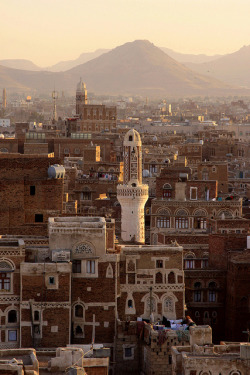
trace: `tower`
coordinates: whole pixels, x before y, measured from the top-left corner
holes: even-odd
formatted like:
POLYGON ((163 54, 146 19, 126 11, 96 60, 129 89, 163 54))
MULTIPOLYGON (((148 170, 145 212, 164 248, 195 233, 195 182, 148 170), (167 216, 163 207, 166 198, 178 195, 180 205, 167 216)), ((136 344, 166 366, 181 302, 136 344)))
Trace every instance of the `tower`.
POLYGON ((52 92, 53 106, 53 124, 55 121, 56 123, 58 119, 57 114, 56 105, 56 101, 58 98, 58 94, 55 90, 52 92))
POLYGON ((82 79, 79 80, 81 81, 77 84, 76 93, 76 115, 79 115, 80 113, 80 105, 83 104, 87 104, 87 94, 86 85, 83 81, 82 83, 82 79))
POLYGON ((142 184, 142 145, 139 133, 136 130, 132 129, 126 133, 123 144, 124 166, 124 178, 123 185, 118 185, 117 190, 117 198, 121 205, 121 236, 123 241, 133 241, 137 243, 145 243, 144 206, 148 199, 148 185, 142 184))
POLYGON ((6 101, 6 90, 4 87, 3 91, 2 102, 2 108, 6 108, 6 104, 7 106, 6 101))

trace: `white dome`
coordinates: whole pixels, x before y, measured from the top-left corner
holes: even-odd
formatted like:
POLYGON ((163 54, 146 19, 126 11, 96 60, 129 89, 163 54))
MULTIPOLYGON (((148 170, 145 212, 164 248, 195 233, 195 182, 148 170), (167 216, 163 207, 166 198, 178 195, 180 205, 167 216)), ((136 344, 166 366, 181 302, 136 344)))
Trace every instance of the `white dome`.
POLYGON ((139 132, 134 129, 130 129, 125 135, 124 140, 124 146, 142 146, 141 139, 139 132))

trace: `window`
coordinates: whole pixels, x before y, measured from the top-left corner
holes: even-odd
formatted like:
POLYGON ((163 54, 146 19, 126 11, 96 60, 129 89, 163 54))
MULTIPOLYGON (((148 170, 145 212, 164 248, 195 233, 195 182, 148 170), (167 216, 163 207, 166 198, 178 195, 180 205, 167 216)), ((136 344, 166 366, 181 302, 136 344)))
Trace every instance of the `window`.
POLYGON ((197 187, 191 187, 190 190, 190 200, 197 200, 197 187))
POLYGON ((87 273, 91 274, 95 274, 95 261, 93 260, 88 260, 87 263, 87 273))
POLYGON ((36 310, 34 312, 34 321, 40 321, 40 312, 36 310))
POLYGON ((216 302, 216 292, 213 290, 209 290, 209 302, 216 302))
POLYGON ((84 191, 86 192, 82 192, 81 195, 81 200, 91 200, 91 192, 89 191, 84 191))
POLYGON ((176 229, 188 229, 188 218, 186 217, 177 217, 175 220, 175 225, 176 229))
POLYGON ((78 325, 75 330, 75 335, 78 337, 83 337, 83 332, 82 328, 78 325))
POLYGON ((207 225, 206 227, 206 218, 196 217, 194 219, 194 228, 197 229, 206 229, 207 225))
POLYGON ((156 260, 156 268, 163 268, 163 260, 156 260))
POLYGON ((3 290, 10 291, 10 283, 11 277, 10 273, 5 273, 1 272, 0 275, 0 290, 3 290))
POLYGON ((81 260, 73 260, 72 265, 72 272, 75 273, 81 273, 81 260))
POLYGON ((55 283, 55 278, 52 276, 50 276, 49 279, 49 283, 50 285, 54 285, 55 283))
POLYGON ((129 139, 129 141, 133 141, 133 138, 130 134, 129 139))
POLYGON ((128 308, 133 308, 133 302, 130 298, 130 300, 128 300, 128 308))
POLYGON ((200 282, 196 282, 194 285, 195 290, 194 293, 194 302, 200 302, 202 301, 201 294, 201 284, 200 282))
POLYGON ((167 183, 163 185, 163 198, 171 198, 172 194, 172 186, 169 184, 167 183))
POLYGON ((82 318, 83 318, 83 307, 80 305, 76 305, 75 308, 75 317, 82 318))
POLYGON ((210 282, 208 286, 209 290, 209 302, 216 302, 216 290, 217 286, 215 282, 210 282))
POLYGON ((205 172, 205 170, 202 174, 202 180, 209 180, 209 176, 208 172, 205 172))
POLYGON ((174 272, 170 272, 168 275, 168 283, 170 284, 174 284, 175 282, 175 273, 174 272))
POLYGON ((34 196, 35 194, 36 187, 34 186, 30 186, 30 195, 34 196))
POLYGON ((173 312, 174 310, 173 299, 169 297, 165 299, 164 304, 164 311, 167 312, 173 312))
POLYGON ((17 341, 17 330, 9 330, 8 333, 8 341, 17 341))
POLYGON ((189 260, 185 260, 185 268, 188 269, 194 269, 195 267, 195 261, 191 259, 187 259, 189 260))
POLYGON ((15 310, 10 310, 8 313, 8 323, 16 323, 17 321, 17 311, 15 310))
POLYGON ((125 358, 131 358, 132 356, 132 348, 130 347, 126 347, 128 348, 123 348, 125 349, 124 352, 125 358))
POLYGON ((202 262, 202 268, 208 268, 208 259, 203 259, 202 262))
POLYGON ((157 217, 157 227, 160 228, 170 228, 170 218, 168 217, 157 217))
POLYGON ((40 222, 38 223, 43 222, 43 214, 35 214, 35 222, 40 222))

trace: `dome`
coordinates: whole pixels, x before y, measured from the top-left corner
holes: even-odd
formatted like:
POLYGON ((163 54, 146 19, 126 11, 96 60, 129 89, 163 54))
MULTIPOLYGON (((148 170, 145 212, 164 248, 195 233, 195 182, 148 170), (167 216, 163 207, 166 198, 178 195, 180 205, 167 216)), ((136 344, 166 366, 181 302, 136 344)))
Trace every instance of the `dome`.
POLYGON ((141 139, 139 132, 134 129, 130 129, 125 135, 124 140, 124 146, 142 146, 141 139))
POLYGON ((86 85, 82 80, 82 78, 80 78, 80 80, 78 84, 77 85, 76 91, 81 91, 82 93, 85 89, 86 91, 86 85))

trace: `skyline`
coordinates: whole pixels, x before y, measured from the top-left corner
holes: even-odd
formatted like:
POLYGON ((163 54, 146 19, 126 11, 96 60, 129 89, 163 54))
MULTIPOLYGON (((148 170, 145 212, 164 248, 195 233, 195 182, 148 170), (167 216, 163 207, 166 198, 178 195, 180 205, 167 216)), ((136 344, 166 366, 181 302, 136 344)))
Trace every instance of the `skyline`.
POLYGON ((1 4, 2 21, 0 30, 1 40, 0 60, 7 59, 27 59, 42 67, 46 67, 60 61, 75 59, 83 52, 91 52, 100 48, 111 49, 128 42, 138 39, 146 39, 158 46, 172 49, 176 52, 198 54, 203 53, 209 55, 231 53, 250 43, 250 27, 247 16, 250 12, 250 2, 246 0, 239 0, 236 4, 234 0, 221 0, 218 5, 215 0, 154 0, 108 0, 104 2, 100 0, 94 0, 90 3, 84 0, 55 0, 51 1, 47 0, 24 0, 20 10, 20 1, 11 0, 1 4))

